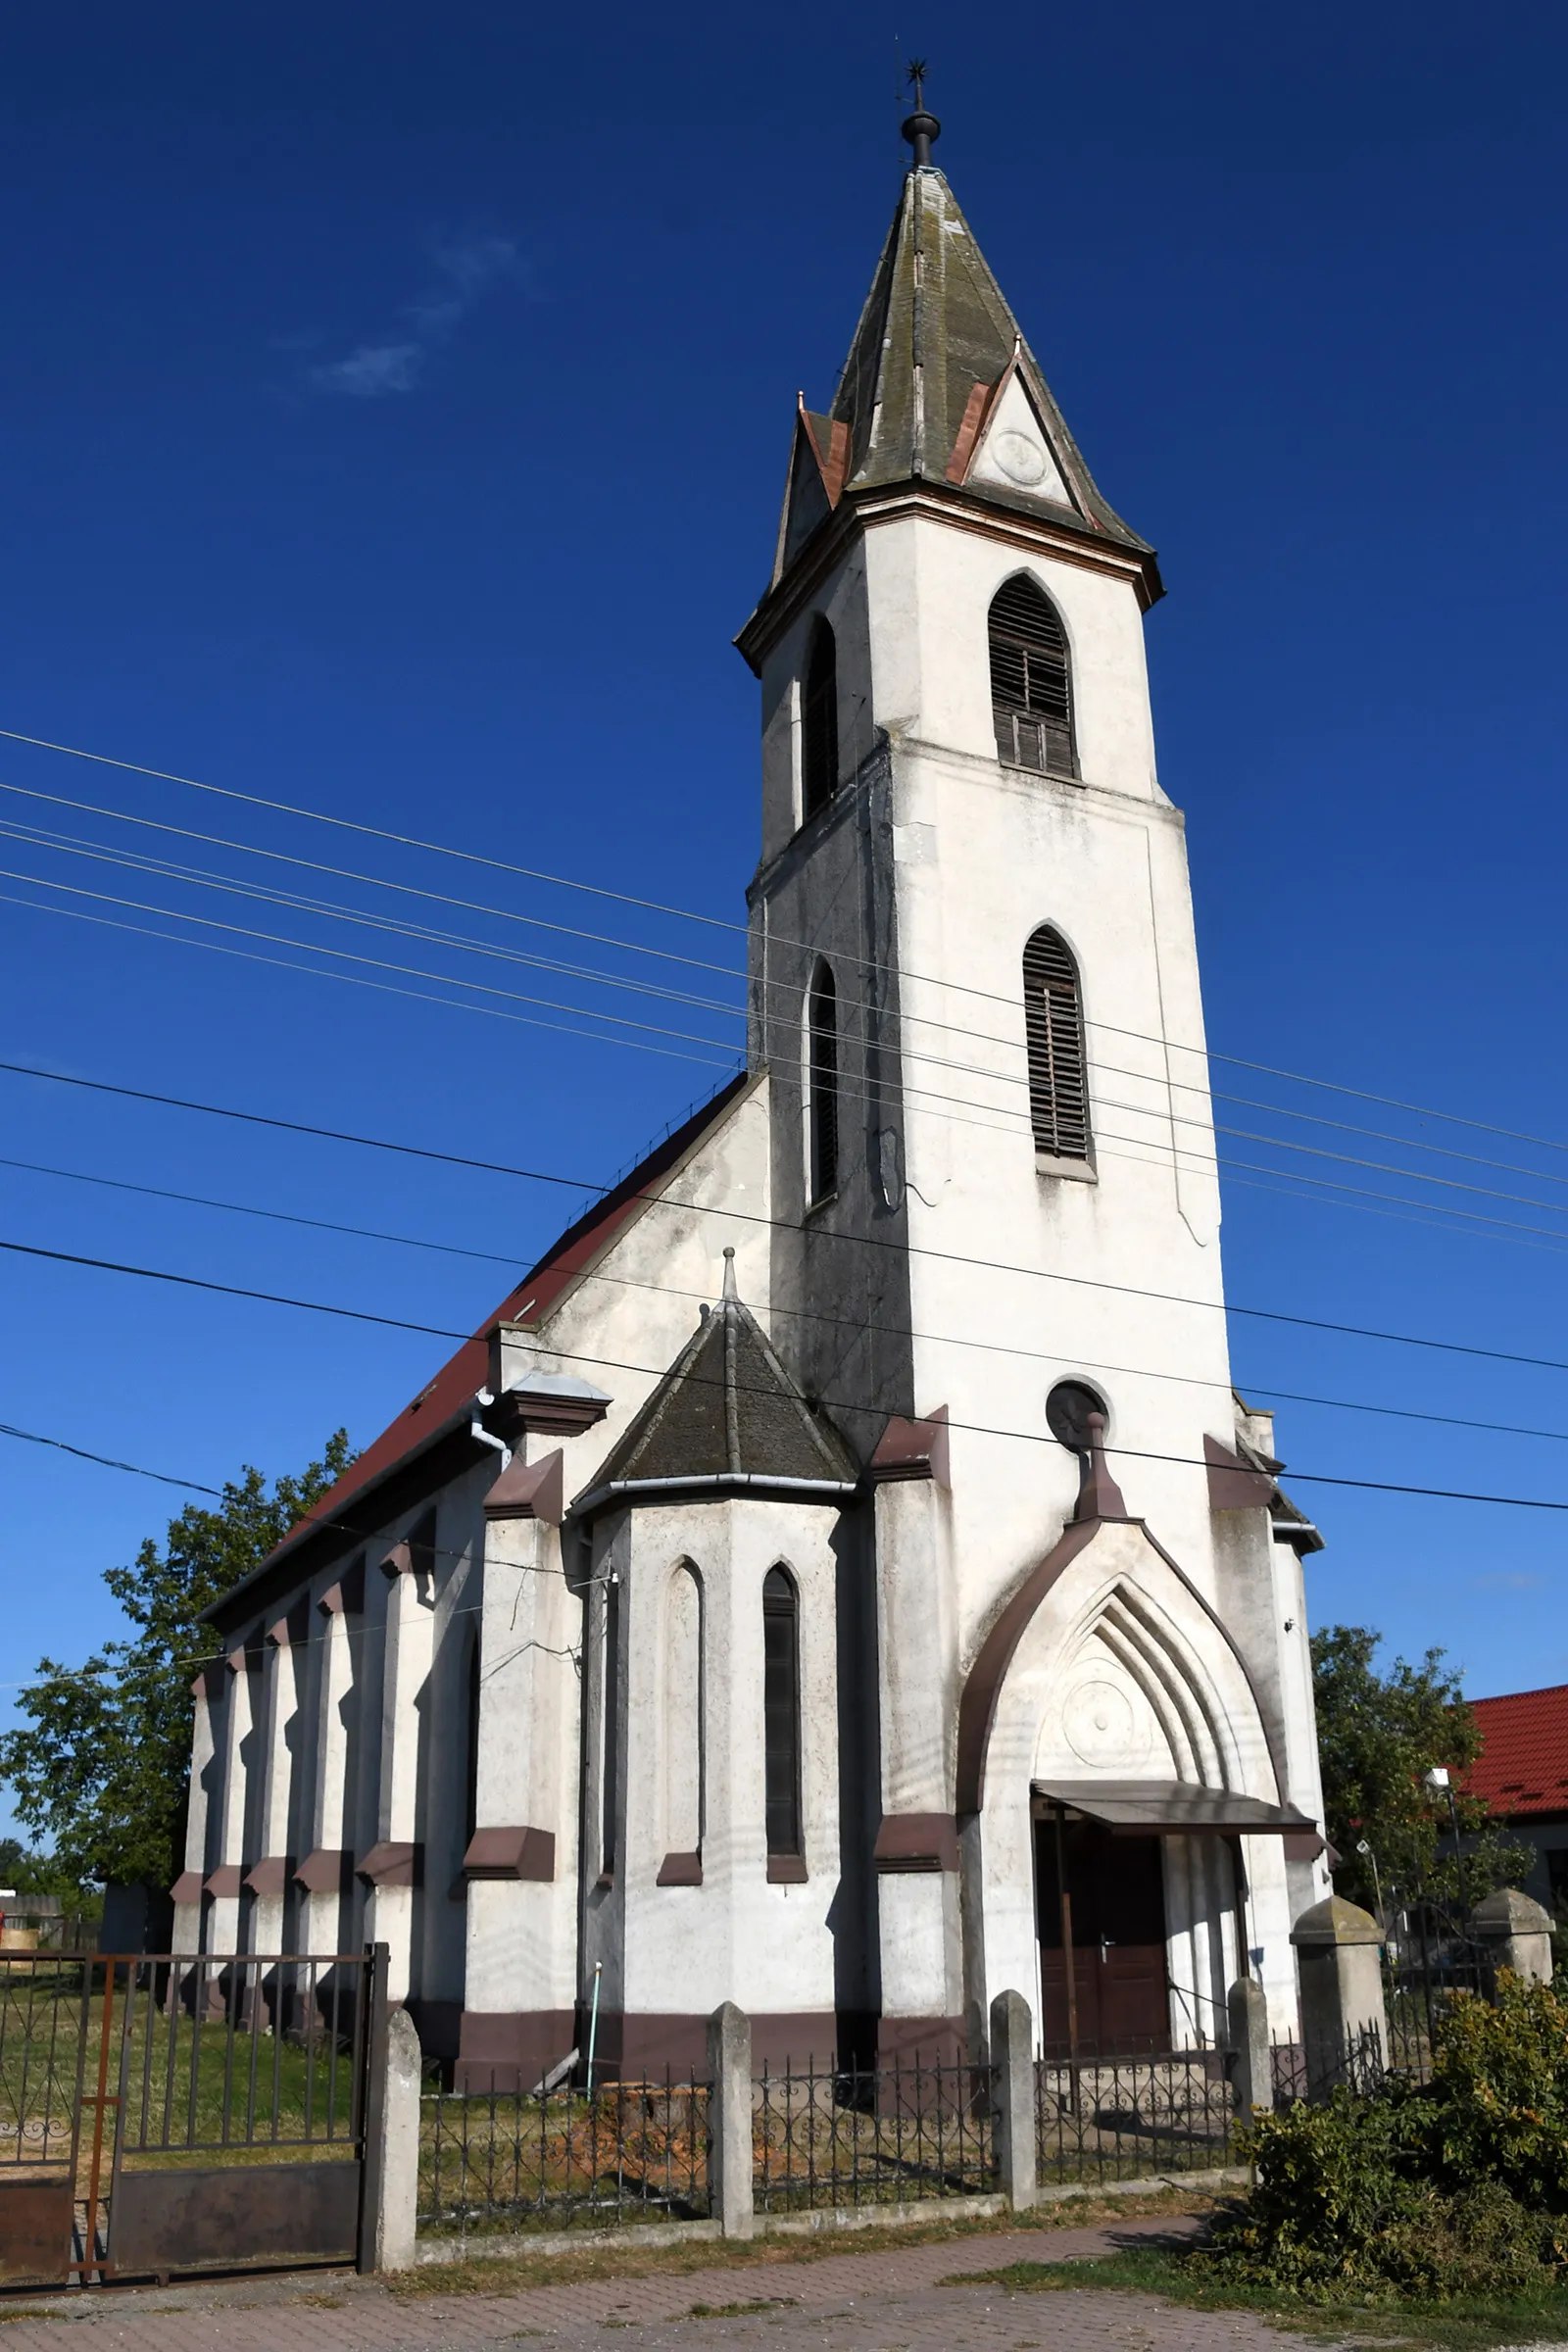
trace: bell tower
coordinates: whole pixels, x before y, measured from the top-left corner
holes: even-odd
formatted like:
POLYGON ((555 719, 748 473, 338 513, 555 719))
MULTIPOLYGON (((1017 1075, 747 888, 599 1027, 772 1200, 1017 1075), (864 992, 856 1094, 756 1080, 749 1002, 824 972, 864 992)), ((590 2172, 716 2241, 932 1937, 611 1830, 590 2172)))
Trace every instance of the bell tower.
MULTIPOLYGON (((1143 630, 1163 590, 1154 553, 1104 499, 943 172, 931 159, 940 126, 918 99, 905 131, 913 159, 831 405, 798 402, 771 580, 736 643, 762 685, 762 845, 751 891, 751 1057, 771 1082, 774 1347, 872 1477, 889 1423, 943 1424, 944 1476, 918 1509, 877 1488, 882 1813, 964 1826, 957 1750, 962 1681, 1009 1591, 1078 1511, 1087 1416, 1097 1414, 1130 1520, 1146 1524, 1242 1652, 1277 1749, 1275 1780, 1317 1788, 1304 1636, 1284 1656, 1279 1626, 1300 1624, 1295 1558, 1275 1557, 1260 1507, 1245 1544, 1232 1540, 1241 1513, 1214 1507, 1213 1449, 1234 1462, 1238 1425, 1225 1338, 1215 1150, 1184 821, 1157 779, 1143 630)), ((981 1897, 982 1871, 962 1899, 881 1882, 886 2013, 910 1950, 928 1954, 909 2013, 954 2016, 995 1987, 995 1940, 1019 1890, 981 1897)))

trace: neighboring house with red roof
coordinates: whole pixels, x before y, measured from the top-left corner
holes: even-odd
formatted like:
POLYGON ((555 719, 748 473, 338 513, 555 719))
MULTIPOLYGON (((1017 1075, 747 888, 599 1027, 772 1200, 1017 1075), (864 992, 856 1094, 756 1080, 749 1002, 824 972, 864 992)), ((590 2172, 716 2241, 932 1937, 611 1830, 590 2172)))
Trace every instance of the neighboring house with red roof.
MULTIPOLYGON (((976 2051, 998 1993, 1022 1991, 1047 2042, 1082 2045, 1214 2046, 1239 1974, 1260 1983, 1281 2034, 1297 2025, 1292 1922, 1327 1894, 1302 1564, 1322 1539, 1278 1488, 1272 1421, 1231 1389, 1201 1000, 1183 823, 1156 775, 1141 620, 1162 590, 1153 553, 1103 501, 941 172, 923 113, 908 127, 916 152, 830 413, 797 412, 771 581, 737 643, 761 684, 761 858, 751 884, 748 1068, 566 1232, 256 1572, 207 1612, 225 1656, 200 1680, 176 1949, 339 1952, 385 1940, 394 1994, 463 2081, 533 2082, 585 2041, 590 1998, 605 2070, 700 2065, 710 2012, 739 2002, 762 2056, 976 2051)), ((494 1092, 509 1123, 527 1102, 528 1074, 499 1059, 494 1092)))
POLYGON ((1519 1841, 1533 1847, 1536 1859, 1523 1889, 1551 1910, 1568 1901, 1568 1684, 1473 1700, 1469 1703, 1486 1744, 1464 1783, 1469 1792, 1484 1797, 1495 1818, 1506 1823, 1519 1841))

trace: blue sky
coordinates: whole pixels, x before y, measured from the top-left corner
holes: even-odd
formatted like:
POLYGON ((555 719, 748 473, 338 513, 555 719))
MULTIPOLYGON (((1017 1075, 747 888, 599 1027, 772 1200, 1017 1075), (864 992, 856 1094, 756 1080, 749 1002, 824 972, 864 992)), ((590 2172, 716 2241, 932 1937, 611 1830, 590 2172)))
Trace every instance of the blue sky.
MULTIPOLYGON (((1109 499, 1160 550, 1169 595, 1148 623, 1162 780, 1188 813, 1211 1043, 1227 1054, 1227 1269, 1237 1300, 1568 1360, 1564 864, 1564 95, 1568 20, 1547 6, 1325 8, 1307 19, 1238 6, 922 14, 690 7, 657 23, 612 1, 584 20, 475 4, 204 11, 152 4, 14 14, 0 39, 0 541, 8 555, 0 726, 738 921, 757 840, 756 686, 729 643, 765 580, 796 388, 826 404, 899 187, 893 35, 929 53, 944 165, 1109 499), (1250 1061, 1465 1115, 1466 1131, 1245 1070, 1250 1061), (1482 1189, 1447 1192, 1350 1163, 1372 1159, 1482 1189), (1289 1168, 1384 1196, 1383 1207, 1288 1180, 1289 1168), (1261 1132, 1347 1155, 1319 1161, 1245 1139, 1261 1132), (1282 1106, 1401 1139, 1279 1120, 1282 1106)), ((734 1028, 723 1014, 340 925, 16 837, 36 827, 383 910, 387 893, 0 791, 0 866, 174 914, 0 881, 0 1055, 79 1074, 606 1179, 709 1088, 734 1028), (516 991, 486 1014, 381 991, 445 985, 349 964, 366 988, 80 920, 82 913, 174 933, 195 906, 293 945, 203 936, 320 970, 322 944, 516 991), (635 1047, 563 1035, 529 994, 646 1021, 635 1047)), ((0 1168, 0 1236, 461 1328, 474 1324, 572 1207, 571 1195, 0 1075, 4 1156, 494 1251, 493 1266, 0 1168)), ((296 1467, 339 1421, 366 1443, 435 1368, 442 1343, 16 1257, 5 1263, 0 1419, 217 1485, 243 1461, 296 1467)), ((1568 1516, 1300 1486, 1331 1545, 1309 1568, 1314 1616, 1374 1623, 1406 1652, 1444 1643, 1477 1693, 1568 1678, 1568 1516)), ((1568 1374, 1239 1321, 1233 1350, 1243 1386, 1453 1416, 1462 1426, 1282 1404, 1281 1449, 1298 1471, 1568 1499, 1568 1440, 1481 1433, 1477 1419, 1568 1433, 1568 1374)), ((0 781, 730 965, 739 939, 0 740, 0 781)), ((16 1684, 45 1649, 75 1659, 113 1627, 100 1580, 180 1498, 133 1479, 5 1443, 3 1683, 16 1684)), ((408 898, 409 917, 730 1001, 728 979, 408 898)))

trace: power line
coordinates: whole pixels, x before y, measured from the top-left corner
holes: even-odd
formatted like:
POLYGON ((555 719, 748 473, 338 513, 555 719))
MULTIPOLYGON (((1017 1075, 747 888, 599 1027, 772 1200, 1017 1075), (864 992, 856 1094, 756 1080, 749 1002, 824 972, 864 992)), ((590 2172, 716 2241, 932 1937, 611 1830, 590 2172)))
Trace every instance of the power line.
MULTIPOLYGON (((476 1335, 393 1318, 348 1307, 196 1277, 0 1239, 0 1250, 218 1294, 408 1331, 422 1336, 437 1336, 468 1344, 476 1335)), ((1253 1308, 1239 1308, 1232 1311, 1294 1325, 1541 1368, 1568 1372, 1568 1362, 1534 1357, 1458 1343, 1381 1332, 1253 1308)), ((553 1348, 546 1351, 566 1361, 622 1371, 657 1380, 663 1377, 669 1365, 647 1365, 594 1355, 585 1351, 553 1348)), ((1312 1477, 1319 1483, 1364 1486, 1377 1491, 1436 1494, 1447 1498, 1527 1502, 1529 1498, 1459 1494, 1444 1491, 1391 1486, 1386 1482, 1338 1480, 1294 1469, 1289 1475, 1300 1482, 1312 1477)), ((1087 1286, 1174 1303, 1225 1310, 1221 1302, 1176 1298, 1145 1290, 1090 1282, 1087 1286)), ((1053 1436, 954 1421, 951 1426, 978 1434, 1055 1444, 1053 1436)), ((860 1399, 821 1398, 817 1401, 842 1410, 863 1410, 860 1399)), ((1136 1457, 1186 1463, 1190 1457, 1146 1454, 1136 1457)), ((1530 1507, 1568 1509, 1568 1503, 1532 1503, 1530 1507)), ((1076 1282, 1087 1278, 1046 1275, 1045 1279, 1076 1282)), ((997 1266, 997 1261, 959 1260, 956 1262, 997 1266)), ((1034 1269, 1010 1267, 998 1269, 1026 1274, 1034 1269)), ((1111 1447, 1110 1451, 1132 1453, 1134 1449, 1111 1447)), ((751 1219, 761 1224, 774 1220, 751 1219)))
POLYGON ((86 1461, 187 1491, 222 1497, 223 1490, 98 1453, 64 1440, 26 1431, 13 1425, 0 1423, 0 1436, 56 1449, 86 1461))
POLYGON ((0 867, 0 876, 74 897, 85 899, 224 932, 369 967, 532 1004, 631 1029, 731 1052, 725 1041, 637 1021, 613 1013, 507 990, 474 979, 462 979, 342 950, 321 943, 304 941, 135 900, 0 867))
MULTIPOLYGON (((722 1042, 628 1019, 623 1016, 489 987, 481 983, 354 955, 328 946, 293 940, 251 928, 223 923, 213 917, 157 907, 111 894, 91 892, 32 875, 10 873, 9 877, 71 895, 164 915, 169 918, 225 931, 234 935, 293 947, 306 954, 320 954, 342 960, 435 980, 445 987, 467 989, 576 1013, 582 1017, 648 1031, 650 1036, 675 1037, 722 1048, 722 1042)), ((593 1042, 610 1043, 720 1068, 729 1066, 707 1055, 672 1053, 669 1048, 648 1044, 645 1038, 606 1037, 599 1033, 503 1011, 492 1005, 475 1005, 459 999, 398 988, 355 974, 321 971, 205 940, 191 940, 70 908, 43 906, 35 910, 60 913, 181 945, 190 946, 302 972, 446 1005, 450 1008, 513 1020, 587 1038, 593 1042)), ((1182 1116, 1169 1102, 1165 1106, 1148 1106, 1119 1102, 1112 1098, 1103 1105, 1155 1121, 1161 1126, 1191 1126, 1232 1137, 1246 1137, 1273 1149, 1330 1159, 1381 1173, 1402 1175, 1408 1180, 1537 1206, 1549 1213, 1568 1214, 1568 1207, 1295 1142, 1182 1116)), ((974 1105, 970 1108, 992 1107, 995 1117, 977 1120, 959 1105, 963 1100, 906 1085, 901 1091, 906 1103, 925 1102, 941 1109, 955 1123, 993 1133, 1021 1133, 1027 1120, 1022 1108, 1015 1113, 1004 1105, 974 1105), (998 1126, 997 1119, 1014 1121, 1013 1127, 998 1126)), ((1521 1233, 1545 1233, 1551 1230, 1522 1225, 1516 1220, 1489 1218, 1468 1211, 1445 1208, 1443 1203, 1412 1202, 1392 1197, 1398 1204, 1438 1209, 1470 1222, 1521 1233)), ((1204 1172, 1229 1165, 1258 1173, 1287 1173, 1291 1171, 1257 1170, 1254 1164, 1215 1155, 1212 1159, 1177 1143, 1173 1134, 1169 1151, 1172 1155, 1185 1152, 1190 1164, 1204 1172)), ((912 1054, 912 1060, 929 1059, 937 1066, 960 1069, 984 1081, 1020 1086, 1027 1081, 1013 1073, 985 1069, 975 1065, 935 1062, 933 1057, 912 1054)), ((1168 1150, 1162 1139, 1125 1136, 1102 1130, 1099 1147, 1103 1153, 1105 1145, 1132 1144, 1163 1157, 1168 1150)), ((883 1100, 877 1089, 853 1087, 841 1079, 840 1092, 868 1102, 883 1100)), ((1294 1179, 1335 1191, 1355 1191, 1302 1174, 1294 1179)), ((1168 1089, 1169 1081, 1145 1073, 1121 1072, 1168 1089)), ((0 899, 26 906, 32 903, 0 892, 0 899)), ((1391 1197, 1371 1192, 1365 1198, 1375 1201, 1391 1197)), ((1110 1152, 1107 1156, 1128 1156, 1110 1152)))
POLYGON ((0 1071, 90 1091, 352 1145, 596 1195, 610 1189, 600 1184, 533 1169, 346 1131, 339 1131, 317 1124, 209 1103, 43 1068, 22 1062, 0 1060, 0 1071))
MULTIPOLYGON (((24 786, 4 782, 0 791, 213 846, 382 889, 546 930, 657 959, 667 960, 745 983, 747 975, 743 968, 679 955, 676 951, 652 948, 614 935, 599 934, 510 909, 334 865, 234 839, 24 786)), ((1090 1056, 1090 1067, 1100 1072, 1137 1078, 1158 1085, 1207 1093, 1211 1100, 1268 1112, 1272 1116, 1327 1126, 1334 1130, 1510 1173, 1529 1175, 1537 1180, 1568 1184, 1568 1176, 1554 1177, 1547 1171, 1468 1152, 1452 1147, 1331 1118, 1325 1114, 1237 1096, 1218 1090, 1171 1080, 1168 1074, 1134 1071, 1090 1056)), ((102 844, 83 844, 79 838, 41 828, 0 824, 0 831, 38 846, 64 848, 74 855, 84 854, 198 885, 209 884, 272 903, 323 913, 332 919, 376 920, 304 894, 268 892, 202 868, 119 851, 102 844)), ((423 926, 382 922, 377 925, 403 935, 440 940, 471 952, 487 953, 605 985, 667 998, 740 1018, 741 1009, 713 1000, 645 984, 590 967, 567 964, 552 958, 515 956, 487 944, 423 926)), ((901 1022, 1016 1051, 1018 1039, 969 1029, 904 1006, 900 1013, 901 1022)), ((1162 1047, 1174 1041, 1123 1029, 1114 1033, 1162 1047)), ((771 990, 798 993, 793 983, 763 978, 762 985, 771 990)), ((1178 1124, 1204 1125, 1205 1121, 1184 1118, 1171 1107, 1170 1116, 1178 1124)), ((844 1009, 872 1010, 863 1000, 850 1000, 844 1009)), ((1410 1170, 1404 1171, 1417 1181, 1445 1181, 1410 1170)), ((980 1066, 943 1061, 934 1066, 974 1069, 980 1066)), ((1279 1138, 1265 1138, 1280 1149, 1299 1149, 1279 1138)), ((933 1058, 910 1047, 910 1059, 933 1058)), ((1011 1073, 995 1073, 1009 1083, 1019 1083, 1011 1073)), ((1197 1051, 1174 1043, 1175 1052, 1197 1051)))
POLYGON ((18 1158, 0 1156, 0 1166, 186 1205, 193 1205, 334 1234, 516 1268, 520 1261, 516 1252, 486 1251, 435 1240, 398 1234, 248 1203, 235 1202, 84 1171, 60 1168, 18 1158))
MULTIPOLYGON (((249 793, 0 727, 0 738, 247 805, 543 883, 738 935, 747 935, 747 925, 630 894, 274 799, 249 793)), ((1437 1119, 1555 1152, 1568 1152, 1567 1143, 1298 1072, 1244 1057, 1086 1018, 1086 1027, 1150 1042, 1171 1052, 1185 1053, 1422 1117, 1437 1119)), ((899 970, 901 979, 1012 1006, 1014 999, 953 979, 899 970)), ((893 969, 873 957, 851 956, 860 969, 883 971, 893 969)), ((813 943, 777 938, 774 944, 809 951, 813 943)))
MULTIPOLYGON (((600 969, 498 947, 493 943, 420 924, 407 924, 299 893, 275 891, 202 868, 89 842, 48 828, 14 825, 0 820, 0 833, 62 854, 89 857, 192 886, 211 888, 263 902, 441 945, 571 977, 713 1011, 726 1018, 745 1018, 745 1008, 717 1000, 632 979, 600 969)), ((238 841, 16 785, 3 784, 1 790, 98 814, 108 818, 340 877, 513 921, 534 923, 541 919, 349 869, 332 866, 238 841)), ((1287 1106, 1241 1097, 1170 1078, 1170 1074, 1134 1070, 1091 1056, 1089 1066, 1102 1074, 1129 1077, 1166 1090, 1202 1092, 1208 1099, 1265 1111, 1272 1116, 1327 1126, 1335 1130, 1507 1172, 1533 1176, 1536 1180, 1568 1184, 1568 1177, 1461 1152, 1456 1148, 1374 1129, 1287 1106)), ((1017 1087, 1027 1084, 1026 1075, 937 1055, 911 1043, 907 1049, 910 1060, 1017 1087)), ((1019 1039, 968 1029, 905 1006, 900 1013, 901 1023, 937 1030, 1002 1048, 1015 1056, 1020 1050, 1019 1039)), ((1219 1125, 1215 1132, 1288 1151, 1340 1157, 1286 1139, 1219 1125)), ((1148 1111, 1147 1106, 1109 1102, 1106 1106, 1169 1118, 1173 1125, 1208 1129, 1211 1121, 1178 1112, 1170 1102, 1164 1111, 1148 1111)), ((638 954, 660 956, 667 954, 609 935, 584 933, 569 925, 543 926, 638 954)), ((1396 1166, 1382 1171, 1406 1175, 1411 1180, 1462 1190, 1454 1180, 1396 1166)), ((738 968, 680 957, 674 959, 744 982, 746 974, 738 968)), ((1196 1051, 1147 1033, 1120 1030, 1115 1033, 1181 1052, 1196 1051)), ((220 927, 202 915, 162 908, 153 910, 174 919, 220 927)), ((1556 1205, 1510 1193, 1494 1196, 1554 1211, 1556 1205)), ((613 1020, 617 1017, 581 1007, 559 1006, 587 1018, 613 1020)), ((792 997, 797 993, 792 983, 764 979, 763 986, 775 991, 787 988, 792 997)), ((339 953, 308 943, 290 941, 301 952, 339 953)), ((472 985, 450 975, 439 975, 444 985, 460 988, 472 985)), ((926 1094, 926 1100, 956 1106, 956 1098, 926 1094)), ((850 1001, 843 1009, 874 1010, 862 1001, 850 1001)), ((36 876, 18 877, 47 888, 62 888, 36 876)), ((1373 1167, 1381 1164, 1345 1154, 1349 1164, 1373 1167)), ((763 1012, 763 1024, 777 1026, 777 1016, 763 1012)), ((140 904, 115 897, 113 904, 135 906, 140 904)))
MULTIPOLYGON (((485 1251, 425 1237, 410 1236, 204 1196, 2 1156, 0 1165, 63 1180, 315 1230, 511 1267, 518 1263, 516 1252, 485 1251)), ((1439 1414, 1422 1409, 1284 1391, 1267 1382, 1246 1380, 1239 1383, 1250 1393, 1286 1402, 1568 1444, 1568 1431, 1479 1421, 1470 1416, 1439 1414)), ((897 1326, 866 1323, 863 1318, 773 1304, 769 1319, 825 1325, 933 1347, 951 1347, 1054 1365, 1063 1361, 1060 1352, 897 1326)), ((1115 1364, 1080 1355, 1073 1358, 1085 1371, 1207 1388, 1214 1386, 1209 1376, 1115 1364)), ((698 1301, 707 1299, 709 1293, 592 1269, 581 1272, 580 1281, 698 1301)))
MULTIPOLYGON (((391 913, 365 909, 304 892, 282 889, 266 882, 253 882, 181 861, 84 840, 50 828, 20 824, 0 817, 0 836, 49 853, 89 859, 194 888, 209 890, 444 947, 709 1011, 729 1018, 746 1018, 744 1004, 500 944, 391 913)), ((504 910, 486 909, 507 920, 504 910)))
MULTIPOLYGON (((1543 1498, 1475 1491, 1439 1489, 1410 1483, 1351 1478, 1292 1468, 1288 1473, 1294 1484, 1312 1484, 1349 1490, 1555 1512, 1568 1512, 1568 1499, 1543 1498)), ((646 1366, 573 1350, 551 1350, 570 1361, 660 1380, 669 1367, 646 1366)), ((1207 1469, 1203 1459, 1107 1444, 1104 1451, 1114 1459, 1147 1460, 1173 1466, 1207 1469)), ((965 1432, 1044 1446, 1060 1444, 1050 1432, 1022 1431, 954 1420, 949 1426, 965 1432)), ((232 1286, 202 1282, 194 1286, 327 1313, 354 1314, 354 1310, 323 1306, 319 1302, 272 1298, 272 1295, 232 1290, 232 1286)), ((319 1523, 349 1537, 350 1543, 379 1540, 384 1530, 370 1534, 332 1519, 319 1523)), ((63 1449, 82 1453, 84 1458, 141 1475, 162 1478, 165 1474, 142 1471, 137 1467, 69 1446, 63 1449)), ((108 1270, 180 1282, 194 1282, 194 1278, 172 1276, 150 1269, 109 1265, 108 1270)), ((854 1409, 853 1400, 825 1398, 818 1401, 842 1409, 854 1409)), ((0 1434, 31 1439, 33 1434, 0 1427, 0 1434)), ((65 1253, 37 1250, 29 1253, 58 1258, 65 1253)), ((67 1261, 103 1266, 105 1261, 77 1259, 67 1261)), ((63 1442, 40 1438, 32 1441, 52 1446, 63 1442)), ((220 1491, 199 1486, 195 1491, 213 1494, 220 1491)), ((15 1249, 21 1246, 0 1241, 0 1248, 15 1249)), ((171 1484, 185 1486, 194 1483, 168 1479, 171 1484)), ((748 1393, 764 1394, 743 1382, 748 1393)))
MULTIPOLYGON (((862 1246, 974 1268, 1220 1312, 1391 1344, 1407 1345, 1538 1368, 1568 1370, 1568 1363, 1416 1335, 1392 1333, 1223 1300, 1199 1299, 1093 1278, 863 1236, 862 1246)), ((611 1188, 463 1155, 205 1103, 0 1059, 0 1070, 27 1077, 372 1148, 439 1162, 563 1186, 600 1196, 611 1188)), ((777 1230, 799 1231, 791 1221, 729 1207, 715 1212, 735 1221, 777 1230)), ((638 1196, 651 1207, 675 1206, 655 1193, 638 1196)), ((435 1331, 433 1327, 410 1326, 441 1336, 471 1337, 435 1331)))
POLYGON ((91 1269, 110 1272, 318 1313, 417 1334, 466 1342, 474 1335, 333 1304, 175 1273, 44 1248, 0 1238, 0 1250, 91 1269))
MULTIPOLYGON (((599 1043, 637 1042, 640 1050, 710 1067, 725 1067, 710 1055, 696 1054, 636 1041, 619 1041, 564 1023, 508 1011, 499 1006, 462 1004, 459 1000, 348 973, 332 972, 211 941, 190 939, 158 931, 148 926, 72 908, 49 906, 7 893, 0 893, 0 901, 74 919, 246 960, 412 1000, 443 1005, 599 1043)), ((455 987, 468 984, 454 980, 446 984, 455 987)))
POLYGON ((689 968, 745 981, 746 969, 610 935, 601 934, 516 909, 488 905, 355 869, 345 868, 225 836, 172 824, 131 812, 4 781, 0 790, 61 807, 277 862, 474 912, 604 946, 614 947, 648 958, 681 964, 689 968))

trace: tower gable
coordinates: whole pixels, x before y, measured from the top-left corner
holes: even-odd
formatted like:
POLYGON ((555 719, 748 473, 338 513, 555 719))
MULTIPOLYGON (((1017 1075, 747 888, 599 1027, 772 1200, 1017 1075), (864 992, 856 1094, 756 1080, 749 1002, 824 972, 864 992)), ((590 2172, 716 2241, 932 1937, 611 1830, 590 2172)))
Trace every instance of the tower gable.
POLYGON ((1080 510, 1067 485, 1041 406, 1032 399, 1015 357, 996 386, 975 385, 948 468, 948 478, 959 485, 1037 500, 1077 514, 1080 510))

